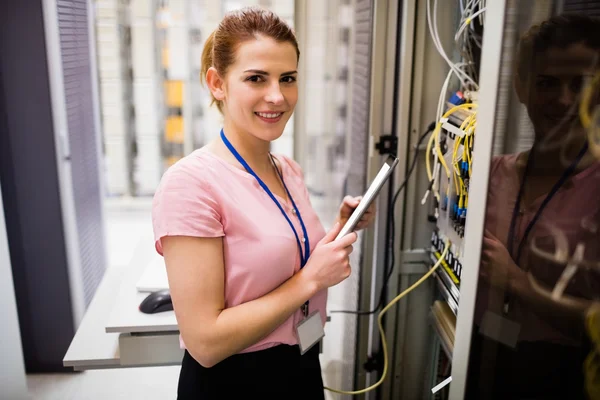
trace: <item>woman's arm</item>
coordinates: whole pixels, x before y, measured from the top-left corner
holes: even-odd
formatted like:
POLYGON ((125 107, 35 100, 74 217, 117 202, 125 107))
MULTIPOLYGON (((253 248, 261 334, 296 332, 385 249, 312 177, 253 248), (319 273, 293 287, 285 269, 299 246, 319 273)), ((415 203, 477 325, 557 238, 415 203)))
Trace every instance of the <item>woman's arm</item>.
POLYGON ((509 283, 509 291, 526 303, 545 321, 556 329, 569 336, 575 339, 579 338, 584 332, 584 326, 585 314, 593 302, 582 299, 574 299, 567 297, 563 297, 561 301, 556 301, 552 299, 550 295, 543 290, 536 289, 525 272, 521 271, 523 276, 519 279, 512 279, 509 283))
POLYGON ((224 309, 224 283, 223 244, 222 238, 167 237, 162 240, 172 299, 178 323, 182 337, 190 354, 201 364, 206 367, 211 367, 231 355, 235 354, 257 342, 269 334, 300 308, 302 304, 316 294, 317 290, 316 284, 307 280, 301 271, 277 289, 259 299, 228 309, 224 309))
POLYGON ((332 243, 340 226, 335 226, 316 247, 307 265, 299 272, 273 291, 255 300, 230 308, 224 309, 224 283, 223 238, 200 238, 179 236, 162 238, 162 242, 172 299, 179 328, 188 351, 203 366, 210 367, 256 343, 277 328, 308 300, 320 291, 338 283, 350 275, 348 256, 352 250, 352 244, 356 239, 356 235, 349 235, 332 243))
POLYGON ((480 274, 483 279, 493 286, 506 290, 519 299, 551 326, 572 338, 578 338, 583 331, 584 315, 591 302, 579 300, 557 302, 540 290, 536 290, 529 279, 526 272, 515 264, 504 245, 494 236, 487 229, 484 234, 480 274))

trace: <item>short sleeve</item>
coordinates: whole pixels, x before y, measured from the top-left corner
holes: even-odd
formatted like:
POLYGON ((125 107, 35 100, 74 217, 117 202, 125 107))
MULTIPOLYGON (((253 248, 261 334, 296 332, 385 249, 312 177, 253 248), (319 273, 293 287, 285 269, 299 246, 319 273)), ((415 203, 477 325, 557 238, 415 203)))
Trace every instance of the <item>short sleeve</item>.
POLYGON ((161 239, 166 236, 218 237, 225 235, 221 219, 221 215, 218 204, 209 185, 201 178, 201 174, 185 165, 175 165, 170 168, 164 175, 153 199, 152 210, 152 219, 156 251, 162 255, 161 239))
POLYGON ((507 157, 504 155, 497 155, 492 158, 490 165, 490 176, 494 176, 497 174, 498 170, 501 165, 505 161, 507 157))

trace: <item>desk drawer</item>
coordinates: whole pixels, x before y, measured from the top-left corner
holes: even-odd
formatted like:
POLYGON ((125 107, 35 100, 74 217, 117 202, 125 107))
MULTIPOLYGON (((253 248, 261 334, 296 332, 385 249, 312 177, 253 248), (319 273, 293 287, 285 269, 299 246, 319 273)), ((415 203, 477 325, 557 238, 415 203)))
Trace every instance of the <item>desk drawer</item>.
POLYGON ((179 365, 183 359, 184 350, 180 348, 178 332, 160 332, 158 333, 122 334, 119 337, 120 365, 124 367, 138 366, 179 365))

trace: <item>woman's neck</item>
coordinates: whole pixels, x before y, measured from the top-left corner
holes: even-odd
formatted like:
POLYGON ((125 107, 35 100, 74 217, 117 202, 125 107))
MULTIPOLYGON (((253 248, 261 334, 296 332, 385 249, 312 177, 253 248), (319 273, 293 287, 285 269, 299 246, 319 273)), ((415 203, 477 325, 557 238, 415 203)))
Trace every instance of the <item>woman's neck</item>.
MULTIPOLYGON (((529 173, 534 176, 560 176, 577 158, 581 150, 581 146, 565 149, 558 148, 552 149, 538 149, 534 148, 522 154, 522 166, 524 167, 529 157, 533 157, 532 163, 529 168, 529 173)), ((580 160, 575 168, 574 172, 577 173, 582 171, 589 167, 595 160, 588 150, 580 160)))
MULTIPOLYGON (((242 132, 229 124, 224 124, 223 132, 228 140, 235 149, 255 172, 260 175, 270 172, 273 168, 270 156, 270 143, 266 141, 257 138, 245 132, 242 132)), ((229 152, 221 139, 219 137, 219 141, 224 148, 229 152)))

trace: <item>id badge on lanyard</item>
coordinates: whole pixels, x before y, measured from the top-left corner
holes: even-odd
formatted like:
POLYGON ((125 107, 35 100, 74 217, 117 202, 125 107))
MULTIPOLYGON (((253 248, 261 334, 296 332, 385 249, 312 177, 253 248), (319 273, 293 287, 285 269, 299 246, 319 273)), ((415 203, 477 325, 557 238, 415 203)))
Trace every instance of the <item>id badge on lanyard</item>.
POLYGON ((309 316, 305 318, 296 325, 296 332, 301 354, 305 353, 315 345, 319 343, 325 335, 319 310, 314 310, 309 316))
MULTIPOLYGON (((283 177, 278 168, 275 167, 287 194, 294 208, 295 213, 298 218, 302 229, 303 237, 302 241, 305 245, 304 250, 297 231, 284 209, 268 187, 251 168, 228 140, 222 129, 220 135, 223 142, 230 151, 245 169, 256 179, 259 184, 277 206, 286 219, 294 234, 300 253, 301 269, 305 266, 310 255, 310 244, 306 228, 300 213, 284 181, 283 177)), ((319 310, 310 313, 308 300, 301 308, 304 319, 299 322, 296 327, 296 334, 299 343, 301 354, 305 353, 316 344, 324 337, 324 332, 319 310)), ((270 160, 274 163, 272 156, 270 160)))

